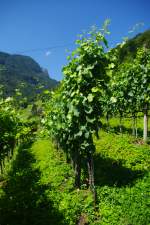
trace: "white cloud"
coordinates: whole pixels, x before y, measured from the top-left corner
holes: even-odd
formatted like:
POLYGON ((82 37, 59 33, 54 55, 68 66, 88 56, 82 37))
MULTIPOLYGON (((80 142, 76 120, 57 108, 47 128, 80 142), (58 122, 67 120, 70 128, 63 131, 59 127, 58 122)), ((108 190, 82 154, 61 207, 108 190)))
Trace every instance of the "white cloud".
POLYGON ((47 51, 45 54, 45 56, 48 56, 52 54, 52 52, 51 51, 47 51))

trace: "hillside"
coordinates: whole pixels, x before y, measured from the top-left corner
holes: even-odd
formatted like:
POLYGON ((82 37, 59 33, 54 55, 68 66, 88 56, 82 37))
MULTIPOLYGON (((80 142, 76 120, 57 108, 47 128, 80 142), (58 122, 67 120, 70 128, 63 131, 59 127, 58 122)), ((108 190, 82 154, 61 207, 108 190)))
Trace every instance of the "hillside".
POLYGON ((139 48, 143 47, 150 48, 150 30, 148 30, 142 33, 137 34, 134 38, 128 40, 126 44, 121 48, 119 53, 120 57, 120 62, 123 62, 125 60, 130 60, 135 57, 138 47, 139 48))
POLYGON ((18 55, 13 55, 2 52, 0 52, 0 84, 4 86, 4 96, 12 96, 14 93, 15 89, 21 89, 21 93, 22 92, 24 97, 26 97, 31 100, 35 97, 37 93, 44 89, 50 89, 55 87, 58 83, 57 81, 50 78, 47 71, 42 70, 38 63, 28 56, 18 55))

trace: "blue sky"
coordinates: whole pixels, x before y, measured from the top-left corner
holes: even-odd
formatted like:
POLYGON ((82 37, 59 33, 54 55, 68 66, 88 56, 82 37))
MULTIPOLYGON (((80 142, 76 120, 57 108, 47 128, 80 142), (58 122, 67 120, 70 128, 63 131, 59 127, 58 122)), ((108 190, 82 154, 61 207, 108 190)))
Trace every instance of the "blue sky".
MULTIPOLYGON (((75 48, 74 42, 79 34, 84 30, 88 30, 93 25, 101 27, 105 19, 109 18, 111 22, 109 29, 111 33, 108 37, 109 44, 111 47, 122 40, 122 37, 128 36, 128 31, 138 23, 144 23, 144 25, 139 27, 134 34, 138 33, 150 28, 150 0, 73 0, 0 0, 0 51, 4 51, 12 54, 19 53, 33 57, 43 68, 47 68, 51 77, 58 80, 62 79, 61 68, 67 63, 66 58, 68 54, 66 50, 67 49, 71 51, 75 48), (49 47, 56 47, 54 48, 47 48, 49 47), (34 49, 38 49, 35 52, 34 49)), ((131 37, 130 33, 129 37, 131 37)))

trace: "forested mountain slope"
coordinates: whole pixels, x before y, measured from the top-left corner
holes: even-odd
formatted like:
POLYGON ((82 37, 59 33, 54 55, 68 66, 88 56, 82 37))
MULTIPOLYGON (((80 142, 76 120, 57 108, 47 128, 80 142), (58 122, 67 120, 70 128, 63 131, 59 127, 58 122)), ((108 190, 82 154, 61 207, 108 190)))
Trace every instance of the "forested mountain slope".
POLYGON ((50 78, 47 71, 42 69, 37 62, 32 59, 32 58, 28 56, 18 55, 12 55, 2 52, 0 52, 0 84, 4 86, 4 95, 6 96, 10 96, 14 94, 16 87, 17 89, 19 88, 23 94, 24 97, 26 97, 31 100, 34 98, 37 93, 44 89, 50 89, 55 87, 58 83, 57 81, 50 78))
POLYGON ((142 33, 137 34, 134 38, 128 40, 126 44, 120 49, 119 54, 120 58, 120 62, 123 62, 125 60, 129 60, 133 59, 136 55, 137 51, 137 49, 143 47, 150 48, 150 30, 148 30, 142 33))

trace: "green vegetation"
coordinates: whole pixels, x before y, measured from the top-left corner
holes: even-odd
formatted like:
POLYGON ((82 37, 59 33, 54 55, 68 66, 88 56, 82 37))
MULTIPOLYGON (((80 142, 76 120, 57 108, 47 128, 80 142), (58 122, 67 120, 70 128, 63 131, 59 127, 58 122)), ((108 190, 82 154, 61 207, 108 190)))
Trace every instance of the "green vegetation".
POLYGON ((28 100, 33 101, 38 93, 39 93, 46 89, 51 89, 57 86, 58 82, 50 78, 47 71, 46 70, 42 70, 40 66, 30 57, 21 55, 11 55, 6 53, 0 52, 0 84, 4 86, 4 88, 3 93, 5 97, 12 96, 14 96, 15 92, 15 89, 21 89, 21 91, 23 95, 23 97, 27 97, 28 100))
POLYGON ((98 200, 101 217, 101 224, 127 225, 130 224, 140 225, 149 224, 150 220, 149 204, 150 204, 149 200, 150 176, 149 171, 150 147, 147 145, 140 146, 139 144, 133 142, 133 138, 132 138, 127 135, 117 135, 113 133, 112 134, 104 132, 100 132, 101 139, 98 141, 96 141, 97 153, 95 156, 95 176, 97 191, 98 200))
POLYGON ((128 40, 124 46, 119 50, 119 60, 122 64, 125 61, 131 62, 135 57, 138 49, 144 47, 148 48, 149 50, 150 46, 150 30, 148 30, 142 33, 140 33, 133 38, 128 40))
POLYGON ((63 149, 67 156, 67 160, 71 162, 75 172, 75 186, 80 189, 81 183, 81 173, 88 174, 88 178, 89 186, 93 194, 94 202, 95 200, 94 171, 93 158, 95 147, 92 134, 95 132, 98 138, 99 118, 102 113, 100 102, 101 97, 109 79, 106 71, 111 68, 109 57, 105 54, 103 45, 107 48, 107 41, 100 31, 95 29, 88 33, 88 37, 83 37, 76 41, 77 48, 68 59, 68 64, 63 70, 65 77, 59 90, 51 98, 51 103, 49 106, 46 120, 44 121, 46 126, 55 142, 63 149))
POLYGON ((86 187, 87 185, 86 179, 80 190, 74 188, 74 174, 70 165, 66 163, 63 152, 56 150, 49 139, 40 139, 32 143, 21 146, 13 162, 12 167, 7 176, 5 182, 1 183, 0 194, 0 224, 3 225, 7 224, 12 225, 26 225, 30 223, 34 225, 59 224, 64 224, 75 225, 82 217, 92 225, 97 224, 101 224, 124 225, 128 224, 139 225, 148 225, 150 221, 148 208, 149 204, 148 192, 150 187, 150 178, 148 173, 150 150, 148 145, 141 146, 134 143, 132 138, 126 135, 122 135, 110 134, 100 130, 100 140, 96 140, 96 153, 94 154, 95 168, 95 175, 97 195, 97 207, 94 213, 92 196, 86 187))
MULTIPOLYGON (((38 100, 31 105, 29 101, 25 108, 24 92, 22 96, 17 88, 14 96, 5 98, 6 92, 1 92, 0 103, 0 168, 0 225, 47 225, 51 224, 58 225, 146 225, 150 224, 149 196, 150 182, 150 152, 148 126, 148 121, 150 101, 150 50, 145 46, 137 50, 132 63, 128 60, 123 60, 120 65, 120 52, 125 45, 120 46, 107 52, 107 41, 105 37, 109 21, 105 21, 102 32, 94 28, 87 34, 82 35, 76 43, 78 48, 68 57, 68 64, 62 69, 66 77, 55 91, 45 90, 38 100)), ((0 53, 0 65, 1 71, 9 70, 22 77, 38 76, 41 72, 41 68, 30 58, 16 56, 0 53)), ((36 84, 31 82, 35 88, 35 96, 39 97, 36 84)), ((140 34, 135 40, 140 43, 140 34)), ((22 85, 22 89, 26 86, 22 85)))
POLYGON ((92 201, 88 191, 75 190, 73 186, 74 180, 73 172, 70 166, 66 163, 62 152, 57 152, 49 140, 39 140, 34 143, 22 145, 20 149, 18 149, 18 153, 13 162, 12 168, 9 172, 3 185, 0 190, 0 224, 3 225, 7 224, 14 225, 25 224, 23 225, 31 224, 35 225, 37 224, 41 225, 54 224, 76 224, 81 213, 82 212, 87 212, 90 210, 92 201))
POLYGON ((143 112, 144 116, 144 121, 143 138, 145 142, 147 141, 148 125, 148 113, 150 102, 150 49, 143 48, 138 50, 135 58, 132 63, 125 63, 117 65, 113 74, 113 76, 108 84, 109 92, 108 96, 106 98, 104 109, 105 113, 112 115, 120 115, 120 120, 130 114, 133 118, 133 132, 135 135, 136 125, 136 119, 139 113, 139 112, 143 112))
POLYGON ((16 114, 16 111, 12 108, 12 104, 10 103, 11 99, 12 98, 8 98, 6 99, 0 99, 0 127, 1 125, 0 134, 0 166, 1 172, 3 172, 3 168, 5 163, 5 159, 6 157, 11 158, 12 154, 13 154, 13 150, 15 146, 16 138, 17 134, 18 118, 16 114))

